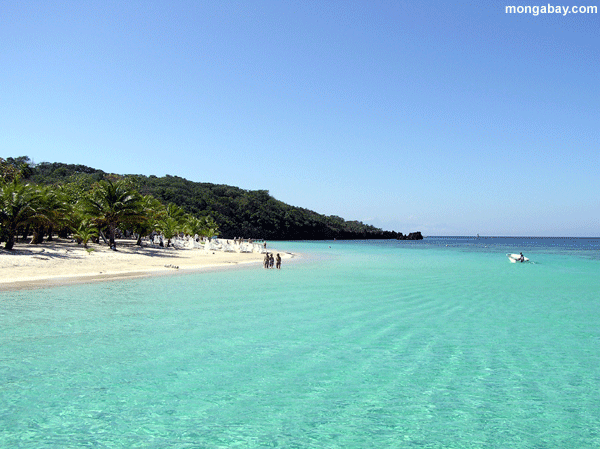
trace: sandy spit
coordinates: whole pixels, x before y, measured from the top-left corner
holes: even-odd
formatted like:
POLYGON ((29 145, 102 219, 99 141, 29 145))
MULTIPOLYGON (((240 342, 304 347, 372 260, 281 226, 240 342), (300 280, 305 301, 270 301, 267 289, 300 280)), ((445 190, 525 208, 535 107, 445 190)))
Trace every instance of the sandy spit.
MULTIPOLYGON (((201 249, 164 248, 152 245, 137 246, 133 240, 117 240, 117 251, 113 251, 107 245, 88 244, 88 250, 72 241, 60 239, 38 245, 30 245, 26 243, 17 243, 12 251, 0 250, 0 291, 19 289, 37 288, 81 282, 171 274, 189 271, 197 271, 228 267, 237 267, 253 264, 261 266, 265 254, 213 251, 207 252, 201 249)), ((290 253, 280 252, 282 259, 288 259, 294 256, 290 253)), ((277 249, 268 251, 278 253, 277 249)))

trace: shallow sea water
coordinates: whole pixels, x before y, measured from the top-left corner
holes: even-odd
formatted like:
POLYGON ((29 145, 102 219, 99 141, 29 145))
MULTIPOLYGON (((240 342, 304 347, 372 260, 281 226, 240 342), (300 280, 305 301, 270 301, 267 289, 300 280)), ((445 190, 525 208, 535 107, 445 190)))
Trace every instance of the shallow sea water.
POLYGON ((277 242, 276 248, 304 254, 300 260, 284 261, 283 270, 265 270, 261 267, 25 291, 0 292, 0 447, 5 448, 384 448, 588 448, 600 446, 600 252, 599 239, 504 239, 428 238, 421 242, 277 242), (523 251, 534 263, 510 264, 504 254, 523 251))

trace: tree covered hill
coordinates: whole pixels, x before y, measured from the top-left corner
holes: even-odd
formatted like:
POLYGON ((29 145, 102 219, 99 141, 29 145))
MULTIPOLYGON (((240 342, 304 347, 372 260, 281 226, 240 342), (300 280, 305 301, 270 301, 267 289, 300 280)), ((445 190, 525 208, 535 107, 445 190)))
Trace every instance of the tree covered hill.
POLYGON ((181 177, 167 175, 163 177, 138 175, 123 175, 111 174, 83 165, 44 162, 32 165, 27 157, 7 158, 8 162, 30 164, 25 174, 30 182, 41 185, 50 185, 76 183, 85 187, 90 187, 96 182, 104 179, 115 180, 124 179, 132 183, 133 187, 144 195, 151 195, 164 204, 173 203, 192 215, 212 217, 217 224, 221 236, 228 238, 239 237, 276 240, 329 239, 421 239, 420 233, 412 233, 407 236, 391 231, 387 231, 356 221, 347 221, 337 216, 326 216, 307 209, 291 206, 272 197, 267 190, 246 190, 231 186, 190 181, 181 177))

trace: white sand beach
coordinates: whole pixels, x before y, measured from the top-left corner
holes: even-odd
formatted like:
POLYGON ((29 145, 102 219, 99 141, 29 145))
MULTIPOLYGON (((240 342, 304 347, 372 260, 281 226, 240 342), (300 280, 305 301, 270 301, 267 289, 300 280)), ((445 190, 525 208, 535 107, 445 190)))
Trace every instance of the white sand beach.
MULTIPOLYGON (((230 267, 254 264, 261 268, 264 255, 258 252, 227 252, 216 250, 177 248, 165 248, 153 245, 136 246, 134 240, 117 240, 117 251, 111 250, 108 246, 99 244, 88 244, 88 252, 83 246, 69 240, 57 240, 36 245, 17 243, 12 251, 0 250, 0 291, 25 288, 33 288, 65 284, 100 280, 171 274, 189 271, 197 271, 223 267, 230 267)), ((294 256, 289 253, 280 252, 282 259, 288 259, 294 256)), ((269 252, 279 252, 269 248, 269 252)))

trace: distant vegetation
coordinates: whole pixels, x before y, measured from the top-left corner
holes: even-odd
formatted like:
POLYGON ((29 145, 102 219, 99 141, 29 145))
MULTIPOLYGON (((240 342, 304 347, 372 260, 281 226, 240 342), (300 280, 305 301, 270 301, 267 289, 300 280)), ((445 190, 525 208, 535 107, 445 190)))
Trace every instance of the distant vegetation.
POLYGON ((290 206, 272 197, 267 190, 245 190, 231 186, 194 182, 175 176, 115 175, 82 165, 43 162, 33 165, 27 156, 15 158, 0 159, 0 208, 1 238, 9 246, 11 233, 35 231, 44 235, 55 231, 70 232, 93 239, 96 234, 113 241, 116 232, 128 230, 143 237, 153 231, 162 232, 165 236, 183 233, 212 236, 218 234, 227 238, 237 237, 276 240, 331 239, 371 239, 422 238, 419 232, 407 236, 391 231, 387 231, 356 221, 346 221, 340 217, 322 215, 306 209, 290 206), (15 207, 24 209, 18 218, 15 207), (14 203, 16 198, 23 202, 18 206, 14 203))

